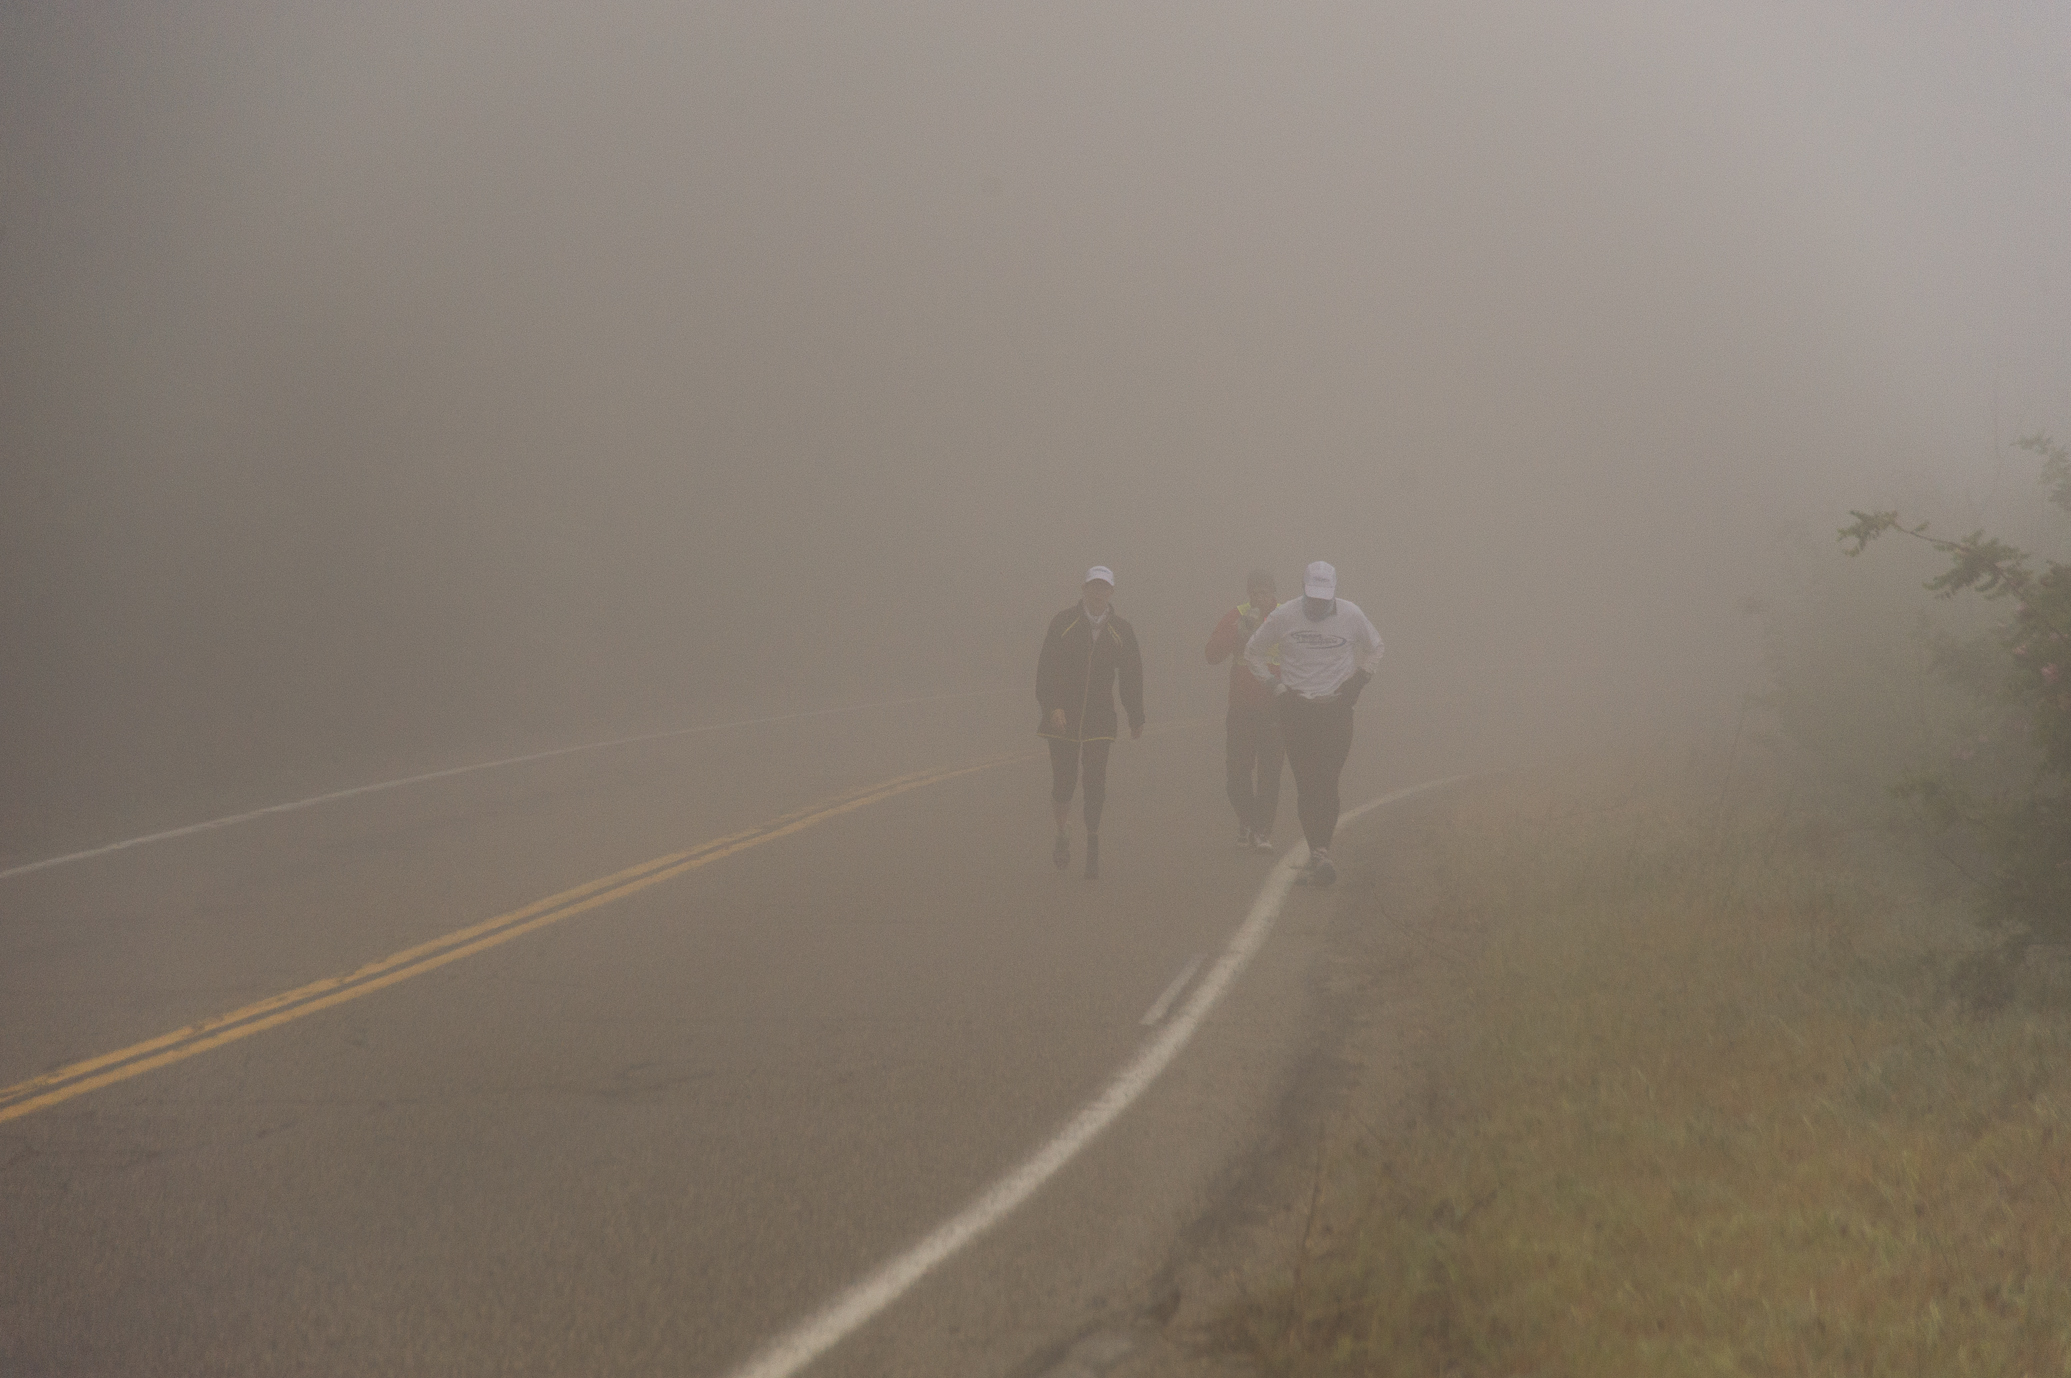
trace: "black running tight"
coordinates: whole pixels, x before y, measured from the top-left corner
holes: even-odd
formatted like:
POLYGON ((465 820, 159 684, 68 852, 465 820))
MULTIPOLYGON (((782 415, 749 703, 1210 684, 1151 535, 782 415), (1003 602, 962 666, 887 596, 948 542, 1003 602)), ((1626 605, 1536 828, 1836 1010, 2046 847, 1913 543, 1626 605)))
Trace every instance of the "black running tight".
POLYGON ((1352 707, 1348 704, 1332 701, 1311 701, 1288 691, 1275 699, 1287 761, 1295 778, 1298 816, 1311 851, 1329 848, 1340 814, 1339 775, 1348 755, 1352 737, 1352 707))
POLYGON ((1112 741, 1108 739, 1090 740, 1083 743, 1052 738, 1049 742, 1053 772, 1053 800, 1059 804, 1068 803, 1073 796, 1079 775, 1081 753, 1084 760, 1084 819, 1087 832, 1097 833, 1106 795, 1106 770, 1112 741))

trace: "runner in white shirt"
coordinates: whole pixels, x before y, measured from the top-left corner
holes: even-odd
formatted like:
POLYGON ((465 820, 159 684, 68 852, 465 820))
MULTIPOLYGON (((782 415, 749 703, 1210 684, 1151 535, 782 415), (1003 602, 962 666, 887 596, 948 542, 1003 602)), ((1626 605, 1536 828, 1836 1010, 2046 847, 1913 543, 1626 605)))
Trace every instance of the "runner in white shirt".
POLYGON ((1382 640, 1360 607, 1336 596, 1336 574, 1332 565, 1319 561, 1307 566, 1302 600, 1281 604, 1262 622, 1245 647, 1245 657, 1254 676, 1272 687, 1287 759, 1296 783, 1297 811, 1311 854, 1300 883, 1323 886, 1337 878, 1329 853, 1340 811, 1339 777, 1352 740, 1352 707, 1383 653, 1382 640), (1278 649, 1277 680, 1268 657, 1278 649))

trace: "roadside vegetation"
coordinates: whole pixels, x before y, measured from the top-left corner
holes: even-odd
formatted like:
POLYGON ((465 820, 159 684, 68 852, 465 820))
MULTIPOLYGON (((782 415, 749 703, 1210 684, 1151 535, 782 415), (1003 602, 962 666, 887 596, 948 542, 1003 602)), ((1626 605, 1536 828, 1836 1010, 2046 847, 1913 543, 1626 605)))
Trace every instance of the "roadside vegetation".
MULTIPOLYGON (((1830 545, 1783 605, 1757 606, 1769 625, 1774 683, 1727 752, 1482 785, 1439 845, 1424 926, 1451 1020, 1424 1102, 1406 1122, 1376 1125, 1354 1092, 1320 1169, 1302 1246, 1279 1281, 1228 1314, 1223 1337, 1267 1374, 2071 1374, 2071 842, 2064 800, 2070 753, 2071 571, 1983 533, 1945 542, 1894 512, 1858 514, 1850 546, 1908 533, 1936 593, 1988 595, 1929 618, 1920 564, 1842 561, 1830 545)), ((2037 437, 2052 501, 2071 511, 2071 458, 2037 437)))
POLYGON ((1492 791, 1463 816, 1445 858, 1447 903, 1433 919, 1443 941, 1472 937, 1453 973, 1451 1050, 1415 1123, 1395 1133, 1361 1133, 1357 1104, 1348 1109, 1319 1223, 1284 1281, 1231 1315, 1226 1336, 1272 1374, 2065 1374, 2071 1354, 2071 1026, 2058 973, 2038 964, 2018 991, 1982 1015, 1946 994, 1963 935, 1948 914, 1909 908, 1880 865, 1827 820, 1791 813, 1774 791, 1721 811, 1712 773, 1548 796, 1518 782, 1492 791))
MULTIPOLYGON (((1972 964, 1969 981, 1977 998, 1990 999, 2004 986, 2007 971, 2035 946, 2071 944, 2071 564, 2036 554, 1982 528, 1955 539, 1937 536, 1926 519, 1911 520, 1896 510, 1851 513, 1856 520, 1841 533, 1850 555, 1860 555, 1877 538, 1894 533, 1924 544, 1947 562, 1926 587, 1944 600, 1970 595, 2011 608, 2005 619, 1967 640, 1946 640, 1936 648, 1944 675, 1966 687, 1988 716, 1976 749, 1928 769, 1907 772, 1897 792, 1918 801, 1936 828, 1962 836, 1984 860, 1977 906, 1981 923, 2001 939, 1996 961, 1972 964)), ((2071 513, 2071 449, 2039 433, 2017 441, 2017 447, 2041 459, 2039 511, 2056 520, 2042 539, 2064 545, 2063 519, 2071 513)))

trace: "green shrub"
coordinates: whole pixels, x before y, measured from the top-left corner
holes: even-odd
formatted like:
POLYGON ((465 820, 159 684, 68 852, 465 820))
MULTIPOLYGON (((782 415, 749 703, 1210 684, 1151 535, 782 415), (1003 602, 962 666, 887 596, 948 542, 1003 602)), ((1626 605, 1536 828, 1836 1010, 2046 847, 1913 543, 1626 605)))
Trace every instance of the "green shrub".
MULTIPOLYGON (((1940 663, 1947 680, 1963 687, 1997 724, 1978 738, 1994 748, 1983 759, 1907 770, 1896 787, 1940 826, 1965 833, 1987 860, 1989 872, 1980 878, 1979 919, 2006 940, 2005 960, 2017 960, 2033 944, 2071 944, 2071 565, 2047 558, 2038 572, 2031 553, 1981 529, 1955 541, 1929 535, 1927 522, 1908 523, 1894 510, 1851 514, 1856 520, 1840 533, 1847 553, 1855 556, 1880 536, 1897 532, 1922 542, 1944 557, 1947 566, 1924 586, 1943 599, 1967 592, 2011 605, 2011 612, 1987 636, 1943 646, 1940 663)), ((2071 512, 2071 450, 2038 433, 2017 443, 2041 458, 2047 508, 2071 512)))

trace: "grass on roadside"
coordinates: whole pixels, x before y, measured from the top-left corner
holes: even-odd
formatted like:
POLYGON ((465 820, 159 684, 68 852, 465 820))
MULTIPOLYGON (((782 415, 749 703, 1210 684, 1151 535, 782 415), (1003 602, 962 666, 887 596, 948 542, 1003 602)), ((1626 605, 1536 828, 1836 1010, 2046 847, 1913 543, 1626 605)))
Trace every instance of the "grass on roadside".
POLYGON ((1721 815, 1717 795, 1658 781, 1620 807, 1502 787, 1466 811, 1442 858, 1438 927, 1475 938, 1451 1001, 1459 1020, 1430 1112, 1383 1144, 1352 1142, 1325 1246, 1229 1319, 1228 1336, 1271 1374, 2071 1374, 2071 1020, 2063 1003, 2019 999, 1988 1016, 1969 1015, 1940 996, 1942 959, 1886 922, 1903 904, 1831 828, 1776 808, 1721 815))

